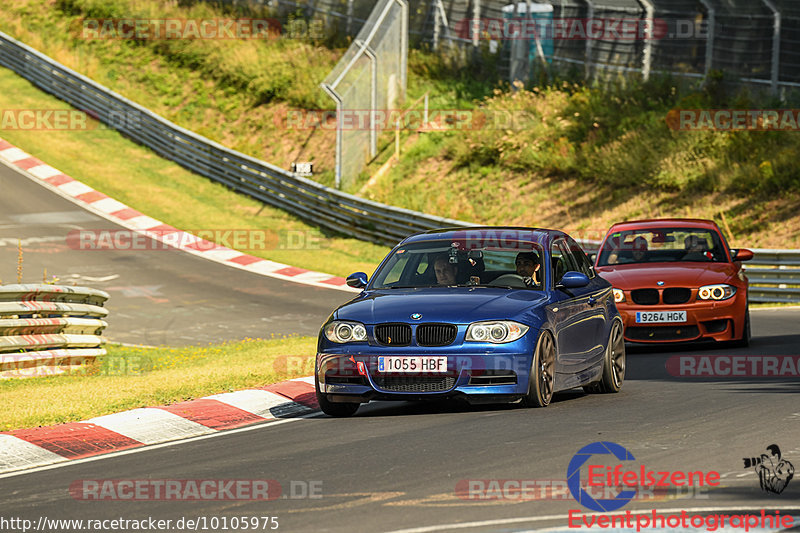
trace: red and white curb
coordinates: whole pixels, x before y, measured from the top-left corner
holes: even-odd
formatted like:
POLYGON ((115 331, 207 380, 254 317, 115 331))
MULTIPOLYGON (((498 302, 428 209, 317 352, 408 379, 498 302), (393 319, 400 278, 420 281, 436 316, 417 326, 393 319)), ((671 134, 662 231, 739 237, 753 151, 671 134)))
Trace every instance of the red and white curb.
POLYGON ((266 276, 307 285, 353 292, 361 292, 347 286, 344 278, 300 268, 263 259, 212 243, 147 216, 69 176, 46 164, 15 146, 0 138, 0 161, 31 179, 93 213, 137 233, 189 253, 229 266, 266 276))
POLYGON ((211 434, 252 424, 305 416, 318 411, 313 377, 303 377, 259 388, 219 394, 166 406, 141 408, 98 417, 83 421, 0 433, 0 474, 23 470, 139 447, 211 434))

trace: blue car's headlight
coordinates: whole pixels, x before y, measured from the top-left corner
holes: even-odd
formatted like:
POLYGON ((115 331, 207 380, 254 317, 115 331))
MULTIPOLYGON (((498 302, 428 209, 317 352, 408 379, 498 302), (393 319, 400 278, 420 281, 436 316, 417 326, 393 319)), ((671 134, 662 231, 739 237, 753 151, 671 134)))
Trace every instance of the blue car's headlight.
POLYGON ((486 322, 478 322, 470 324, 467 331, 465 340, 475 342, 505 343, 514 341, 522 337, 528 331, 529 327, 512 321, 490 321, 486 322))
POLYGON ((362 342, 367 340, 367 334, 365 326, 357 322, 333 321, 324 327, 324 335, 329 341, 337 343, 362 342))

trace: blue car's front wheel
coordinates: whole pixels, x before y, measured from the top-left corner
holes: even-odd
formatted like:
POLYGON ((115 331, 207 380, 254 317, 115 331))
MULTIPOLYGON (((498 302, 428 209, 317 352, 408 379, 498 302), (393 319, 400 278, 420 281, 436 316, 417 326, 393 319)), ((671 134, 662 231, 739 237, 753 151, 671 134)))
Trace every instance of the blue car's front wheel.
POLYGON ((550 402, 552 398, 554 390, 555 368, 555 345, 551 336, 547 331, 543 331, 540 336, 534 355, 531 368, 529 375, 529 382, 528 393, 523 398, 523 405, 530 407, 546 407, 550 402))
POLYGON ((327 415, 334 417, 348 417, 354 415, 360 406, 360 403, 342 402, 331 402, 326 395, 320 391, 319 381, 317 376, 315 376, 315 386, 316 398, 320 408, 327 415))

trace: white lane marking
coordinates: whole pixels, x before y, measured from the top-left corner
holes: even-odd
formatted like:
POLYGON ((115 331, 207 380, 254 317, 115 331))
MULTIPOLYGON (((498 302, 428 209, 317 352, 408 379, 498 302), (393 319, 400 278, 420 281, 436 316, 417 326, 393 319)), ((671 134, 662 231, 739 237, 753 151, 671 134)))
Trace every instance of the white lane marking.
POLYGON ((168 447, 228 435, 262 429, 269 426, 288 423, 310 418, 315 418, 323 416, 320 412, 314 412, 299 417, 276 420, 270 420, 245 427, 231 430, 219 431, 186 439, 135 448, 88 457, 61 462, 12 472, 0 473, 0 479, 24 475, 91 462, 168 447))
POLYGON ((0 158, 4 159, 11 163, 32 157, 28 154, 20 149, 15 147, 0 151, 0 158))
POLYGON ((51 226, 67 224, 79 224, 85 222, 93 222, 99 220, 98 217, 84 210, 75 210, 73 211, 55 211, 9 215, 6 217, 13 222, 28 225, 42 225, 51 226))
POLYGON ((41 179, 47 179, 62 173, 59 170, 46 164, 42 164, 31 168, 27 171, 41 179))
POLYGON ((312 376, 306 376, 298 378, 295 378, 289 381, 299 381, 304 382, 313 386, 315 386, 315 378, 312 374, 312 376))
POLYGON ((164 410, 152 408, 140 408, 128 411, 97 417, 87 421, 145 444, 153 444, 171 440, 187 438, 214 432, 212 429, 164 410))
POLYGON ((68 459, 43 448, 12 435, 4 434, 0 434, 0 471, 11 467, 24 468, 34 467, 42 465, 47 465, 57 462, 69 461, 68 459))
POLYGON ((20 239, 14 238, 0 238, 0 247, 9 246, 13 246, 15 247, 19 245, 26 246, 33 244, 66 241, 65 236, 60 236, 33 237, 20 239))
MULTIPOLYGON (((554 520, 563 520, 569 518, 569 514, 535 516, 457 523, 441 524, 433 526, 427 526, 388 531, 387 533, 421 533, 436 532, 445 530, 464 529, 529 522, 540 522, 554 520)), ((685 511, 689 513, 710 513, 724 511, 742 511, 759 512, 766 507, 728 506, 730 507, 711 507, 689 508, 685 507, 673 508, 661 508, 655 509, 661 514, 685 511)), ((641 510, 620 511, 608 513, 582 513, 584 517, 595 516, 624 516, 628 511, 632 515, 652 513, 653 509, 641 510)), ((768 510, 797 510, 800 505, 788 506, 775 506, 769 505, 768 510)))

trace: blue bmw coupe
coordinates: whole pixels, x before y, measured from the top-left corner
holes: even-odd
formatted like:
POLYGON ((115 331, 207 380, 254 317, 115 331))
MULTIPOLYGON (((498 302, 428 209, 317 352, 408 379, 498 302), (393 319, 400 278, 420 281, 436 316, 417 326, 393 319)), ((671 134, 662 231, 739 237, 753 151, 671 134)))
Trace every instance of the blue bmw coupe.
POLYGON ((321 410, 331 416, 353 416, 360 404, 375 400, 420 400, 460 396, 472 403, 515 402, 538 407, 548 406, 555 392, 582 386, 589 393, 618 393, 624 378, 626 361, 622 321, 615 306, 611 284, 596 274, 581 247, 567 234, 554 230, 504 227, 446 228, 415 234, 403 240, 384 259, 370 280, 361 272, 348 276, 348 286, 364 289, 354 299, 335 310, 320 330, 315 368, 316 394, 321 410))

